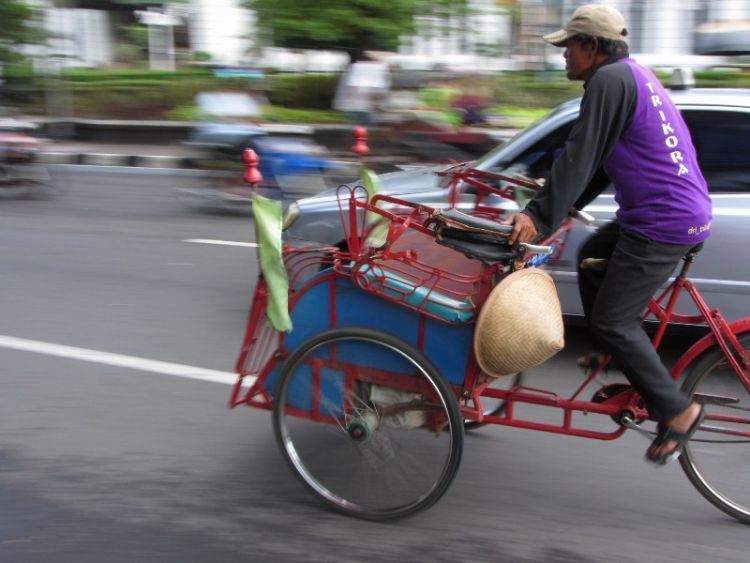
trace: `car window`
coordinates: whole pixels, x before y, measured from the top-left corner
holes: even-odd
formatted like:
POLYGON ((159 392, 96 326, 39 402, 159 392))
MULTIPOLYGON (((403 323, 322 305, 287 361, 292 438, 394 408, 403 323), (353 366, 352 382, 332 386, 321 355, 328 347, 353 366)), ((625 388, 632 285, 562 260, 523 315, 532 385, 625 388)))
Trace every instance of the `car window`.
POLYGON ((750 113, 727 111, 683 110, 683 116, 690 129, 692 138, 697 151, 700 166, 711 192, 750 192, 750 132, 750 113))
POLYGON ((492 170, 506 175, 521 174, 533 178, 548 178, 553 163, 562 150, 573 125, 573 119, 547 134, 515 159, 507 166, 492 170))

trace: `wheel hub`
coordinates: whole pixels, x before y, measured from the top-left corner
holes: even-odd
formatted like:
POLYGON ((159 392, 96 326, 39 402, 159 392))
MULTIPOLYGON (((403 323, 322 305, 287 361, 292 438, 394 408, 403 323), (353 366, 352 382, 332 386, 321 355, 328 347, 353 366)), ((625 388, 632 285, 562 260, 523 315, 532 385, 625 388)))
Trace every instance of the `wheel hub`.
POLYGON ((372 437, 373 431, 377 428, 378 422, 377 414, 367 412, 365 413, 358 413, 350 418, 346 426, 346 430, 352 440, 359 442, 366 442, 372 437))

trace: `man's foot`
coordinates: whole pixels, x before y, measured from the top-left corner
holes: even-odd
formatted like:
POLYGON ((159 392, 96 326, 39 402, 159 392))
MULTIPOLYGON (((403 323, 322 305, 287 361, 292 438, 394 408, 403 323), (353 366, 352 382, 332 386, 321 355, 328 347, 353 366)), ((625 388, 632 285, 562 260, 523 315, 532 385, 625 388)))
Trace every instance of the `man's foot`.
POLYGON ((704 417, 704 411, 702 406, 693 402, 687 409, 665 423, 660 423, 658 429, 656 437, 646 452, 646 460, 658 465, 664 465, 678 458, 684 446, 698 429, 704 417))

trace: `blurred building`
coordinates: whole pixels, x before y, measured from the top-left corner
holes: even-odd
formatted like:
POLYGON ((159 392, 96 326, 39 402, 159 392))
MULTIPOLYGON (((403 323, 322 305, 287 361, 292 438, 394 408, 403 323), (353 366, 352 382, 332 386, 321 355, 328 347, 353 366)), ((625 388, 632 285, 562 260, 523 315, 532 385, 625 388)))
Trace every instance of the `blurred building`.
POLYGON ((255 26, 255 18, 251 11, 241 8, 238 0, 190 0, 190 18, 189 23, 191 50, 197 52, 208 54, 211 60, 224 64, 236 65, 248 61, 252 56, 252 51, 256 44, 253 38, 255 26))
MULTIPOLYGON (((228 65, 272 66, 284 70, 337 71, 349 62, 342 53, 281 49, 267 44, 263 30, 257 30, 252 12, 240 7, 240 0, 173 0, 169 2, 129 0, 26 0, 45 9, 44 26, 52 34, 46 53, 70 64, 85 66, 107 66, 122 58, 124 48, 141 49, 161 68, 172 68, 175 61, 197 59, 228 65), (128 46, 126 32, 133 32, 133 25, 148 22, 148 43, 128 46)), ((468 10, 451 15, 421 14, 415 20, 416 34, 403 38, 398 52, 387 54, 389 62, 407 69, 486 70, 557 68, 562 64, 560 51, 545 45, 539 36, 561 26, 577 7, 591 0, 469 0, 468 10)), ((601 0, 623 11, 629 26, 630 49, 648 64, 699 64, 692 54, 697 51, 695 29, 710 23, 750 21, 750 0, 601 0)))

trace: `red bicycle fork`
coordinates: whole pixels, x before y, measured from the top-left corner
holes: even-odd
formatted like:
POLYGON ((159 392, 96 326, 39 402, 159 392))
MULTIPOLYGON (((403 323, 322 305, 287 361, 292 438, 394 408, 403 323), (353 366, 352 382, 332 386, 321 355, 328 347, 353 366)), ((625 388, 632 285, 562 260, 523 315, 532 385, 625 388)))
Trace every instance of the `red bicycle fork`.
MULTIPOLYGON (((665 333, 669 322, 696 325, 706 324, 716 344, 720 347, 727 361, 750 394, 750 357, 739 341, 735 332, 717 309, 710 309, 696 287, 687 277, 687 273, 695 258, 696 253, 690 253, 684 258, 684 262, 679 274, 671 285, 660 296, 651 299, 644 321, 652 314, 659 322, 659 326, 653 338, 654 348, 658 349, 665 333), (687 292, 699 314, 695 315, 685 315, 674 312, 679 298, 683 291, 687 292), (668 297, 666 305, 661 304, 668 297)), ((676 364, 676 368, 672 374, 673 379, 679 377, 683 368, 695 358, 689 358, 689 350, 676 364), (682 361, 684 357, 687 361, 682 361)))

